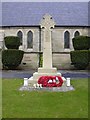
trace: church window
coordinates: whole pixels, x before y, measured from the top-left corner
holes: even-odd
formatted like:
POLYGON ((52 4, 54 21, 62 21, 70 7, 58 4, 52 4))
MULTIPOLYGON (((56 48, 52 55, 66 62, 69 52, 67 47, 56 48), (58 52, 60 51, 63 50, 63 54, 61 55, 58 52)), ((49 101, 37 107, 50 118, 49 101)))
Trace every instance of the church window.
POLYGON ((20 39, 20 43, 22 46, 22 41, 23 35, 21 31, 20 30, 17 34, 17 35, 20 39))
POLYGON ((33 48, 33 35, 32 31, 29 31, 27 35, 27 48, 33 48))
POLYGON ((64 48, 66 49, 70 48, 70 34, 67 30, 64 34, 64 48))
POLYGON ((74 37, 76 37, 80 36, 80 34, 77 30, 74 35, 74 37))

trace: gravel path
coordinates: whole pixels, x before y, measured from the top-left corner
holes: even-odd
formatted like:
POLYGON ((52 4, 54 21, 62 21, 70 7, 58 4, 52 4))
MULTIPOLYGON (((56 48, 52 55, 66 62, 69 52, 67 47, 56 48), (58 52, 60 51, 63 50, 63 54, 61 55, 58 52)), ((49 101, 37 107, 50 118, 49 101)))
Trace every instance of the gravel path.
MULTIPOLYGON (((0 71, 0 78, 22 78, 22 79, 26 77, 29 78, 33 75, 34 72, 36 72, 36 70, 26 70, 28 71, 24 70, 26 71, 22 70, 2 70, 4 71, 0 71)), ((71 70, 73 71, 63 70, 58 70, 58 72, 62 73, 63 78, 64 77, 77 78, 90 78, 90 72, 86 71, 81 71, 77 70, 79 71, 71 70)))

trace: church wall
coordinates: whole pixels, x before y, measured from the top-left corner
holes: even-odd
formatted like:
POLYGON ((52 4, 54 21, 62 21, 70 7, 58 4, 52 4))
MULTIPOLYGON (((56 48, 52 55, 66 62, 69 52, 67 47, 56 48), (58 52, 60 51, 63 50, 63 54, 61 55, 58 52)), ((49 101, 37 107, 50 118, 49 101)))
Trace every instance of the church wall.
POLYGON ((74 27, 70 28, 71 27, 65 27, 67 28, 61 27, 57 27, 59 28, 55 28, 52 32, 52 36, 53 42, 52 47, 53 45, 53 52, 55 52, 53 55, 53 66, 55 66, 59 69, 73 69, 73 66, 71 65, 71 61, 69 52, 73 50, 72 39, 74 36, 74 34, 77 30, 80 34, 81 35, 88 35, 88 29, 86 28, 80 28, 76 27, 78 28, 74 27), (64 49, 64 33, 65 31, 69 31, 70 33, 70 49, 64 49))
POLYGON ((52 32, 52 37, 53 43, 52 44, 54 53, 55 52, 67 52, 71 50, 73 50, 72 39, 74 37, 74 33, 77 31, 80 32, 80 35, 88 35, 88 30, 87 29, 79 28, 71 27, 73 28, 67 27, 57 27, 59 28, 55 28, 52 32), (70 33, 70 49, 64 49, 64 32, 67 31, 70 33))
POLYGON ((28 28, 24 27, 12 27, 8 28, 4 28, 5 37, 6 36, 17 36, 17 32, 20 31, 23 33, 23 46, 19 47, 22 49, 26 52, 38 52, 39 50, 39 29, 34 27, 35 28, 31 27, 28 28), (32 31, 33 35, 33 49, 27 49, 27 33, 30 31, 32 31))
MULTIPOLYGON (((3 28, 5 36, 16 36, 18 31, 20 31, 18 30, 22 31, 23 35, 23 44, 22 49, 27 52, 39 52, 39 45, 40 35, 39 37, 40 33, 40 29, 37 27, 9 27, 11 28, 7 27, 9 28, 3 28), (29 50, 31 49, 27 49, 27 34, 29 30, 30 32, 30 29, 33 33, 33 49, 29 50)), ((84 27, 55 27, 52 31, 52 46, 53 52, 65 52, 67 51, 68 53, 69 49, 65 50, 67 49, 64 49, 64 33, 65 31, 69 31, 70 33, 70 50, 74 49, 73 48, 72 43, 72 39, 74 36, 75 31, 79 31, 80 33, 80 35, 88 35, 88 28, 84 27)), ((41 32, 41 51, 43 51, 43 34, 44 34, 42 30, 41 32)))
MULTIPOLYGON (((79 31, 80 33, 80 35, 88 35, 88 28, 84 27, 55 27, 52 31, 52 45, 53 49, 52 47, 53 53, 53 66, 58 68, 59 69, 68 69, 72 67, 71 65, 70 56, 69 52, 72 50, 73 50, 72 41, 72 39, 74 36, 75 31, 79 31), (64 33, 65 31, 69 31, 70 33, 70 49, 64 49, 64 33)), ((27 69, 29 68, 33 69, 37 69, 38 68, 39 58, 39 45, 40 45, 39 41, 41 40, 41 53, 43 50, 43 31, 44 30, 40 31, 40 28, 36 27, 10 27, 6 28, 3 28, 4 32, 4 36, 9 36, 13 35, 16 36, 18 31, 22 31, 23 35, 23 46, 22 46, 19 48, 25 51, 25 54, 21 65, 22 67, 27 69), (33 49, 27 49, 27 34, 29 30, 30 32, 30 29, 33 33, 33 49), (27 64, 22 64, 25 63, 27 64), (40 36, 41 34, 41 38, 40 36)), ((90 28, 89 29, 90 31, 90 28)))
MULTIPOLYGON (((17 36, 17 32, 20 31, 23 33, 23 46, 20 46, 20 49, 25 51, 24 58, 23 56, 22 64, 20 65, 21 69, 22 67, 26 69, 31 68, 32 69, 36 69, 38 66, 39 56, 38 58, 39 46, 39 28, 35 27, 37 28, 33 27, 28 27, 30 28, 24 27, 10 27, 6 28, 3 28, 4 32, 4 37, 7 36, 17 36), (27 49, 27 34, 30 30, 31 31, 33 32, 33 49, 27 49), (26 65, 23 64, 24 62, 25 64, 26 65)), ((5 49, 7 49, 6 46, 5 49)))

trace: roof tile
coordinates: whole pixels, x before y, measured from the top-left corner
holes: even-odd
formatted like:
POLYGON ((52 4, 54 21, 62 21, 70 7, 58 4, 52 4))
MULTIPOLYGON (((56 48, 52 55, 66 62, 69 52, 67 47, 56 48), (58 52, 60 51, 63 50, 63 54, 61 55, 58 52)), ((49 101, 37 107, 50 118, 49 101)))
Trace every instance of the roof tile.
POLYGON ((44 14, 48 13, 52 16, 56 23, 56 25, 63 26, 67 25, 68 26, 88 26, 88 3, 86 2, 3 2, 2 5, 2 26, 24 26, 39 25, 40 22, 44 14))

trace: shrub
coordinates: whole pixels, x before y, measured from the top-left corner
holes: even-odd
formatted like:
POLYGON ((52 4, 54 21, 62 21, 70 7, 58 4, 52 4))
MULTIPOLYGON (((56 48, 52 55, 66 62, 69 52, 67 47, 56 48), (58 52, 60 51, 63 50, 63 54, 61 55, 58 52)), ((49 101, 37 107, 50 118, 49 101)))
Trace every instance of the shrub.
POLYGON ((90 57, 90 51, 88 50, 75 50, 77 51, 72 51, 70 52, 71 60, 72 64, 78 69, 85 69, 89 64, 90 60, 89 55, 90 57))
POLYGON ((90 49, 88 52, 88 57, 90 63, 90 49))
POLYGON ((5 44, 5 46, 9 49, 18 49, 20 45, 20 38, 16 36, 8 36, 4 38, 5 44))
POLYGON ((43 54, 40 53, 39 56, 39 67, 42 67, 43 65, 43 54))
POLYGON ((72 39, 74 49, 77 50, 88 50, 90 47, 90 37, 86 36, 79 36, 72 39))
POLYGON ((23 57, 24 51, 18 50, 12 49, 14 50, 10 49, 8 50, 3 50, 2 53, 2 62, 4 67, 10 69, 14 69, 19 66, 19 65, 21 62, 23 57))

